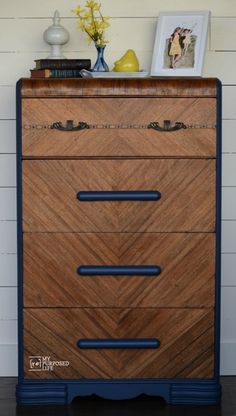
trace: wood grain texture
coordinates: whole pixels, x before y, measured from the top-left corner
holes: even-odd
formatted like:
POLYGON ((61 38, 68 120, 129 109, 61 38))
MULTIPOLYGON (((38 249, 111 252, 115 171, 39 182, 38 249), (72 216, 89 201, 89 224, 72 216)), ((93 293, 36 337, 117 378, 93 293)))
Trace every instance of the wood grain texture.
POLYGON ((23 160, 23 231, 92 232, 164 232, 195 231, 214 232, 215 228, 215 161, 204 159, 162 159, 158 160, 23 160), (79 191, 117 191, 141 190, 158 190, 162 194, 160 201, 122 201, 88 202, 78 201, 76 196, 79 191))
POLYGON ((208 309, 95 309, 24 309, 24 361, 25 377, 34 379, 41 378, 62 378, 66 379, 83 378, 130 378, 209 378, 213 377, 214 347, 214 326, 213 311, 208 309), (160 340, 161 346, 157 349, 146 350, 140 349, 124 350, 82 350, 77 347, 76 342, 82 338, 150 338, 155 337, 160 340), (66 367, 55 367, 53 371, 29 371, 29 356, 50 356, 51 360, 68 360, 71 364, 66 367))
POLYGON ((25 233, 23 245, 24 249, 24 306, 31 307, 135 307, 214 307, 215 275, 214 255, 215 251, 215 234, 194 234, 186 233, 176 234, 172 233, 166 234, 128 234, 109 234, 41 233, 25 233), (159 265, 162 270, 160 276, 79 276, 76 269, 82 265, 159 265))
POLYGON ((199 79, 189 78, 182 79, 174 78, 157 78, 133 79, 128 78, 124 79, 49 79, 45 80, 39 79, 21 79, 21 91, 22 97, 63 97, 68 96, 73 97, 84 96, 82 97, 91 96, 158 96, 199 97, 206 96, 216 97, 216 92, 218 80, 215 78, 203 78, 199 79))
MULTIPOLYGON (((164 133, 143 129, 95 129, 78 132, 61 132, 48 129, 23 129, 23 219, 24 241, 24 355, 25 377, 30 379, 195 378, 205 379, 214 377, 215 237, 215 177, 216 129, 187 129, 172 133, 164 133), (150 350, 83 350, 78 348, 77 341, 82 338, 154 338, 161 339, 161 348, 150 350), (138 276, 79 276, 76 272, 79 265, 156 265, 162 267, 162 273, 156 277, 138 276), (78 202, 77 193, 83 191, 153 191, 161 192, 160 201, 78 202), (55 366, 52 371, 30 371, 30 356, 47 356, 56 361, 69 361, 69 366, 55 366)), ((82 121, 92 124, 142 124, 169 119, 174 122, 215 125, 216 120, 217 79, 150 79, 103 80, 22 80, 23 114, 23 125, 48 124, 59 121, 65 124, 67 120, 82 121)))
POLYGON ((35 125, 51 125, 59 120, 65 126, 67 120, 74 120, 75 126, 80 120, 91 125, 97 124, 126 125, 148 125, 155 120, 163 126, 163 120, 169 119, 172 123, 181 122, 188 125, 195 124, 200 125, 204 124, 212 126, 216 125, 216 100, 212 98, 119 98, 48 99, 23 99, 23 156, 140 156, 209 156, 214 157, 216 153, 216 134, 214 128, 204 129, 200 128, 194 129, 189 128, 173 132, 159 132, 152 129, 89 129, 77 132, 67 132, 50 129, 25 129, 29 126, 35 125))

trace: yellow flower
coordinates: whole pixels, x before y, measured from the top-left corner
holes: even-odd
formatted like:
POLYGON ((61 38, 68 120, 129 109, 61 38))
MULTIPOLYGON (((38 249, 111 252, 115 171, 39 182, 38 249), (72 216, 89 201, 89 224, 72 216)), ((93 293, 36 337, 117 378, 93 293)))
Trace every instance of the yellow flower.
POLYGON ((83 11, 83 8, 82 10, 81 6, 78 5, 76 8, 77 9, 72 10, 72 12, 79 16, 83 11))
POLYGON ((72 11, 79 19, 78 25, 79 29, 86 33, 89 37, 89 41, 94 41, 96 45, 100 46, 104 46, 108 42, 105 38, 105 31, 110 25, 109 18, 108 16, 104 17, 101 12, 101 4, 94 0, 87 0, 84 9, 79 5, 72 11))
POLYGON ((87 0, 85 7, 87 7, 94 10, 95 11, 99 11, 101 7, 101 4, 93 0, 87 0))

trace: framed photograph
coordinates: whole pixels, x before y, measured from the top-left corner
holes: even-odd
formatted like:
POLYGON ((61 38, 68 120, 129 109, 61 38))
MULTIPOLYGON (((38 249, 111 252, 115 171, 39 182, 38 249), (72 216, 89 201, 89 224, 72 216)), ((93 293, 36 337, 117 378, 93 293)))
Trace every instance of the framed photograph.
POLYGON ((151 69, 151 76, 201 76, 202 72, 207 40, 209 17, 210 19, 210 11, 186 12, 161 12, 159 16, 155 40, 153 54, 151 69))

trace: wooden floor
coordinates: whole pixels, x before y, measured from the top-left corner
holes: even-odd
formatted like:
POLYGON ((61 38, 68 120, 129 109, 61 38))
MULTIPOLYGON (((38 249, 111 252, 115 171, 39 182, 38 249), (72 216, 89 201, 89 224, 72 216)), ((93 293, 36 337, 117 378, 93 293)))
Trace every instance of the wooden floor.
POLYGON ((136 399, 124 401, 109 401, 95 397, 85 398, 78 398, 69 406, 38 406, 16 407, 15 398, 15 390, 16 378, 0 378, 0 416, 13 416, 17 415, 24 416, 28 415, 33 416, 45 416, 49 415, 64 416, 135 416, 143 415, 152 416, 232 416, 236 416, 236 377, 222 377, 222 383, 223 393, 221 406, 200 407, 198 406, 168 406, 161 399, 143 396, 136 399))

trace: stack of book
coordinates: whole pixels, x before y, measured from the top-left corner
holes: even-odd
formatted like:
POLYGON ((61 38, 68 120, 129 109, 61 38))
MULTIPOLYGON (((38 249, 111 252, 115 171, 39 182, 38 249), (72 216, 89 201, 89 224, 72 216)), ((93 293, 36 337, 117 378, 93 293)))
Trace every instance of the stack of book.
POLYGON ((31 74, 31 78, 74 78, 81 77, 80 72, 82 69, 91 70, 91 59, 39 59, 35 61, 36 65, 34 69, 30 70, 31 74))

